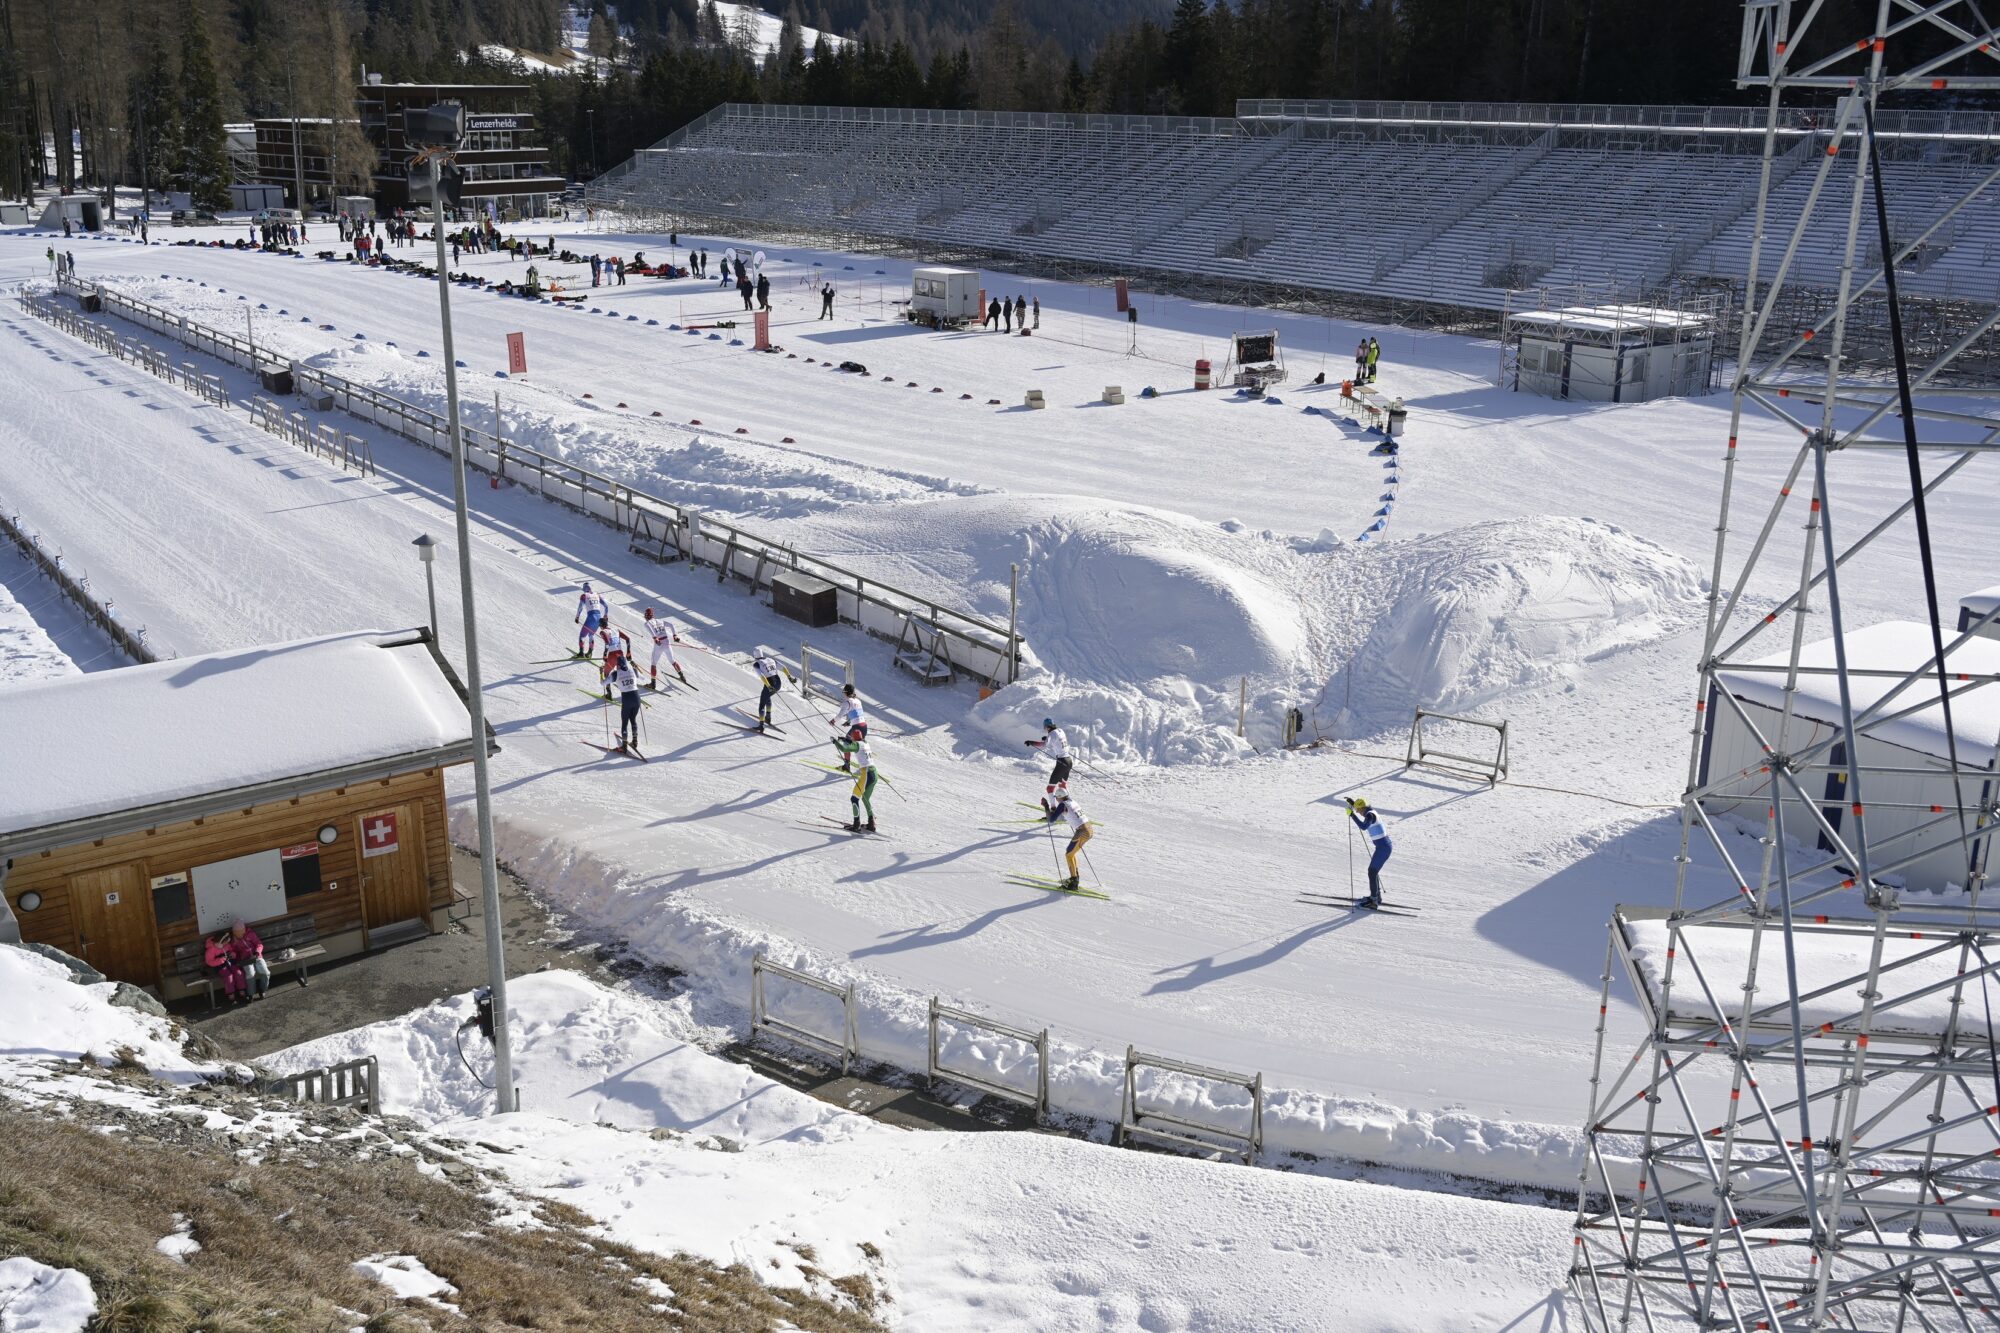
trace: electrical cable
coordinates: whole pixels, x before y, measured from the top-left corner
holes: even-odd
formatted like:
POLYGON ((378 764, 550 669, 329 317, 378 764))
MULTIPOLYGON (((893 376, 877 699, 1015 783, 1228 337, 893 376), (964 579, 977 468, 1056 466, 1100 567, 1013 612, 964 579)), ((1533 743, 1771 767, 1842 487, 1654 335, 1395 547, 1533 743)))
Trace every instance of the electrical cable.
POLYGON ((1966 805, 1958 754, 1945 649, 1938 606, 1938 592, 1907 354, 1901 317, 1895 269, 1896 254, 1891 241, 1872 100, 1864 96, 1862 105, 1880 246, 1907 466, 1912 490, 1914 519, 1947 749, 1947 760, 1952 777, 1960 838, 1967 855, 1966 885, 1972 885, 1978 853, 1966 824, 1966 805))

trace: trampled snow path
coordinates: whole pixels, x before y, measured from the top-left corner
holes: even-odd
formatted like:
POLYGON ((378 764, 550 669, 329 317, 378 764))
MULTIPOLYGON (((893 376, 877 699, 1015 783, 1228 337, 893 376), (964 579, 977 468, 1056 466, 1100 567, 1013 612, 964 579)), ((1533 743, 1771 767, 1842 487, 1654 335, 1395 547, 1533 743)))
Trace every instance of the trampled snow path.
MULTIPOLYGON (((563 667, 527 665, 560 652, 578 574, 608 578, 617 597, 685 607, 701 635, 721 647, 794 640, 786 625, 702 577, 635 564, 605 531, 519 494, 476 493, 492 707, 507 750, 497 764, 503 852, 566 906, 740 1006, 750 947, 767 940, 781 956, 848 963, 865 973, 864 1049, 906 1063, 921 1061, 921 996, 934 992, 1056 1033, 1058 1102, 1103 1114, 1112 1106, 1111 1056, 1128 1043, 1265 1074, 1279 1092, 1270 1122, 1273 1143, 1561 1185, 1572 1168, 1567 1130, 1580 1116, 1604 918, 1613 900, 1660 901, 1671 883, 1672 817, 1519 786, 1474 793, 1457 783, 1396 776, 1397 764, 1321 751, 1230 769, 1132 773, 1083 789, 1106 833, 1092 848, 1115 902, 1055 901, 998 883, 1049 855, 1031 834, 999 826, 1040 777, 1007 755, 956 757, 944 721, 967 702, 873 674, 884 649, 844 633, 889 721, 878 758, 913 799, 878 807, 897 842, 847 844, 796 825, 845 808, 844 792, 779 743, 728 731, 717 706, 748 691, 747 677, 697 656, 703 695, 660 699, 647 720, 670 763, 612 767, 578 745, 602 725, 563 667), (1358 788, 1374 798, 1398 829, 1395 891, 1424 905, 1419 921, 1355 920, 1293 901, 1296 888, 1343 887, 1346 832, 1325 799, 1358 788)), ((42 326, 10 316, 0 352, 21 382, 21 420, 0 427, 10 499, 119 572, 119 598, 187 651, 421 616, 421 589, 408 538, 450 530, 436 503, 445 472, 429 455, 378 443, 387 486, 340 477, 215 409, 192 409, 167 389, 112 362, 98 367, 116 388, 85 395, 69 361, 83 355, 42 326)), ((1490 420, 1421 440, 1431 526, 1519 514, 1608 511, 1683 554, 1702 560, 1709 501, 1688 496, 1713 451, 1712 406, 1669 403, 1606 418, 1534 401, 1526 418, 1452 369, 1436 370, 1490 420)), ((1640 802, 1670 800, 1684 755, 1682 714, 1657 705, 1687 693, 1693 652, 1685 636, 1589 664, 1563 684, 1510 699, 1518 778, 1640 802)), ((320 304, 407 289, 411 324, 428 317, 428 287, 307 262, 106 245, 84 250, 149 267, 222 266, 240 282, 264 271, 320 304)), ((715 362, 698 381, 718 393, 769 397, 756 373, 715 362)), ((609 336, 587 348, 621 384, 655 374, 609 336)), ((583 327, 588 318, 519 305, 537 329, 583 327)), ((1943 552, 1950 571, 1969 564, 1962 523, 1943 552)), ((1778 460, 1747 460, 1749 480, 1776 479, 1778 460)), ((899 439, 898 466, 934 452, 899 439)))

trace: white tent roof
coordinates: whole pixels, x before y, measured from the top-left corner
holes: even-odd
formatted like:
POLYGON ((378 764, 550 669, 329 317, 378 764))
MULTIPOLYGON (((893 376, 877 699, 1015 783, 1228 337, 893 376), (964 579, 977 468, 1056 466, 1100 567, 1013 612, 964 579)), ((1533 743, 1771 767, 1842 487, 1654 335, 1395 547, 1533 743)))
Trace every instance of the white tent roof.
POLYGON ((455 684, 416 633, 368 632, 248 648, 0 688, 0 732, 7 756, 0 764, 0 838, 13 833, 453 747, 470 756, 469 711, 455 684))
MULTIPOLYGON (((1846 642, 1850 669, 1908 672, 1923 666, 1931 657, 1930 629, 1926 623, 1891 621, 1848 632, 1846 642)), ((1930 705, 1904 718, 1863 728, 1888 743, 1942 758, 1949 753, 1934 676, 1901 692, 1885 711, 1896 712, 1928 699, 1930 705)), ((2000 684, 1987 683, 1953 696, 1952 711, 1962 763, 1991 764, 2000 732, 2000 684)), ((1805 675, 1800 677, 1793 707, 1798 716, 1837 726, 1840 717, 1837 681, 1832 675, 1805 675)), ((1776 710, 1784 707, 1782 672, 1727 670, 1717 672, 1720 684, 1736 697, 1776 710)), ((1946 657, 1949 672, 2000 677, 2000 640, 1972 639, 1946 657)), ((1897 681, 1884 677, 1850 676, 1852 701, 1857 717, 1894 687, 1897 681)), ((1801 666, 1831 668, 1836 664, 1831 638, 1807 644, 1801 650, 1801 666)), ((1781 667, 1789 661, 1788 650, 1760 660, 1752 665, 1781 667)), ((1946 643, 1956 636, 1947 628, 1946 643)))

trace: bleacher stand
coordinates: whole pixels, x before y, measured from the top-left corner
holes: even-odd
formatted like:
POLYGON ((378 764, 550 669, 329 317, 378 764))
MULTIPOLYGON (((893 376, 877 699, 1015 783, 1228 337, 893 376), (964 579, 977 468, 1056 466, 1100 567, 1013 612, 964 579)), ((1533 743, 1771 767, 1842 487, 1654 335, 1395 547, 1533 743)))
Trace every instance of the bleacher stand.
MULTIPOLYGON (((1741 283, 1749 250, 1763 145, 1762 108, 1241 101, 1233 119, 723 104, 593 184, 592 202, 739 233, 769 233, 856 249, 882 246, 1088 266, 1107 273, 1174 275, 1474 311, 1506 310, 1524 289, 1577 290, 1597 301, 1643 300, 1671 281, 1741 283)), ((2000 164, 2000 115, 1983 111, 1883 113, 1878 116, 1895 245, 1913 240, 2000 164)), ((1991 185, 1899 269, 1906 294, 1978 303, 2000 302, 2000 185, 1991 185)), ((1803 110, 1780 132, 1773 167, 1775 211, 1766 235, 1782 237, 1809 191, 1828 132, 1803 110)), ((1832 285, 1852 181, 1843 173, 1835 201, 1823 198, 1794 272, 1805 281, 1832 285)))

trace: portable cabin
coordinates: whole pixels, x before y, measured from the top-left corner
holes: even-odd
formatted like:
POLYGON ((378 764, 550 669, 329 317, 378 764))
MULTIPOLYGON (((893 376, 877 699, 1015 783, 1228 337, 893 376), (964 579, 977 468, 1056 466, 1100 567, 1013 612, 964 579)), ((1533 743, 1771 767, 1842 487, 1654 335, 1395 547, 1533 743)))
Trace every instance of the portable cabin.
POLYGON ((424 629, 400 632, 372 631, 181 658, 0 688, 0 728, 9 756, 0 767, 0 935, 53 946, 84 960, 101 973, 175 999, 191 993, 183 963, 202 940, 240 917, 268 938, 309 939, 333 959, 441 931, 453 902, 443 770, 473 757, 465 690, 424 629))
POLYGON ((248 183, 232 183, 229 187, 232 209, 246 212, 273 211, 285 208, 285 190, 280 186, 272 184, 248 183))
POLYGON ((1512 360, 1511 388, 1561 399, 1622 403, 1706 393, 1711 386, 1713 319, 1705 314, 1645 307, 1613 305, 1520 312, 1508 315, 1505 335, 1512 360))
MULTIPOLYGON (((1913 889, 1938 890, 1967 881, 1967 848, 1957 841, 1961 790, 1968 820, 1977 823, 1975 804, 1990 799, 1994 787, 1996 744, 2000 744, 2000 684, 1976 679, 2000 675, 2000 640, 1970 639, 1947 656, 1947 671, 1975 678, 1974 685, 1953 681, 1952 718, 1961 773, 1972 770, 1978 776, 1955 783, 1947 765, 1950 750, 1934 678, 1928 676, 1896 695, 1878 720, 1861 723, 1855 757, 1867 786, 1861 795, 1877 878, 1913 889)), ((1842 721, 1832 639, 1802 646, 1790 728, 1780 737, 1789 651, 1717 674, 1717 690, 1726 690, 1772 746, 1797 753, 1824 739, 1842 721)), ((1705 713, 1708 729, 1701 758, 1700 783, 1730 779, 1702 802, 1712 816, 1733 816, 1761 827, 1771 803, 1772 783, 1756 738, 1733 709, 1712 696, 1705 713)), ((1913 622, 1884 622, 1845 635, 1852 706, 1858 720, 1900 682, 1897 677, 1921 669, 1933 658, 1929 625, 1913 622)), ((1851 807, 1843 771, 1801 773, 1799 783, 1836 833, 1848 825, 1851 807)), ((1832 850, 1807 806, 1781 788, 1781 826, 1793 844, 1832 850)), ((1820 768, 1846 764, 1845 746, 1836 744, 1813 759, 1820 768)), ((1987 856, 1989 837, 1974 840, 1973 853, 1987 856)))
POLYGON ((66 219, 76 228, 87 231, 101 231, 103 224, 102 201, 94 194, 67 194, 51 196, 44 206, 38 226, 59 231, 66 219))
POLYGON ((911 300, 907 318, 935 327, 952 326, 981 320, 979 276, 976 271, 950 267, 921 267, 913 270, 911 300))

